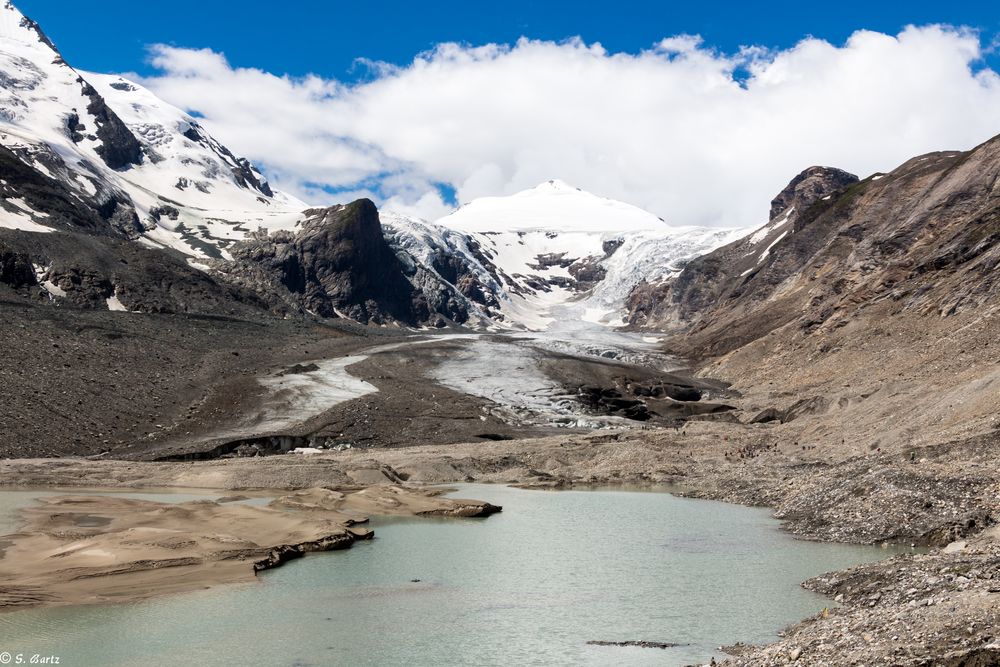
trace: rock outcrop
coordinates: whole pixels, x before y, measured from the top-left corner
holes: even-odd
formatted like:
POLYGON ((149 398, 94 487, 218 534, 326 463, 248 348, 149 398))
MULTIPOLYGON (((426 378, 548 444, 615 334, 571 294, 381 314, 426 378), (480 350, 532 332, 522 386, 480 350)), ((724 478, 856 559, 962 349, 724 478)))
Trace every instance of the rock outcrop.
POLYGON ((456 302, 437 303, 433 309, 424 294, 413 286, 404 273, 404 268, 384 237, 377 209, 370 200, 362 199, 349 204, 308 211, 306 220, 296 233, 280 232, 268 235, 259 234, 232 247, 233 264, 222 268, 229 279, 268 296, 279 308, 299 308, 324 318, 346 317, 362 323, 415 325, 430 322, 436 315, 463 322, 468 313, 456 302))
POLYGON ((810 208, 818 202, 829 201, 838 192, 858 181, 857 177, 840 170, 827 167, 810 167, 799 174, 772 200, 770 221, 755 233, 690 261, 678 276, 661 283, 642 283, 630 294, 626 304, 629 322, 646 326, 672 328, 687 327, 697 315, 715 307, 718 303, 741 294, 741 286, 768 264, 777 244, 787 237, 810 208))
POLYGON ((37 282, 30 258, 27 254, 13 250, 0 241, 0 282, 14 289, 35 286, 37 282))
POLYGON ((81 78, 77 81, 82 87, 83 94, 90 100, 87 110, 95 120, 97 126, 94 130, 94 135, 101 142, 96 151, 111 169, 122 170, 142 162, 143 154, 141 145, 126 125, 108 106, 105 101, 92 86, 81 78))
POLYGON ((815 203, 859 181, 858 177, 845 171, 831 167, 813 166, 798 174, 771 202, 769 221, 773 221, 788 210, 793 208, 802 212, 815 203))

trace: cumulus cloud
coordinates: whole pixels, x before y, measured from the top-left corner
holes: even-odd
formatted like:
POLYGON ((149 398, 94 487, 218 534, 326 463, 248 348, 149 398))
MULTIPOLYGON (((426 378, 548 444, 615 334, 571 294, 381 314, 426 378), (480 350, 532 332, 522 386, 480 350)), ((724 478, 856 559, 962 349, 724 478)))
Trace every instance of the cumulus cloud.
POLYGON ((276 185, 317 203, 365 195, 390 208, 433 219, 451 209, 439 193, 442 185, 453 189, 460 203, 485 195, 509 194, 553 178, 646 208, 672 223, 735 226, 759 224, 766 218, 770 198, 800 170, 814 164, 836 166, 863 175, 888 170, 917 153, 969 148, 1000 132, 1000 77, 980 61, 984 47, 976 32, 944 26, 909 27, 895 36, 859 30, 843 46, 809 38, 784 51, 749 46, 734 54, 718 52, 693 35, 672 36, 639 53, 614 53, 577 39, 559 43, 523 39, 514 45, 470 46, 444 43, 402 67, 370 63, 372 77, 355 85, 313 76, 294 78, 230 65, 221 53, 159 45, 152 48, 152 62, 159 72, 142 82, 170 102, 203 115, 203 124, 233 149, 260 163, 276 185))

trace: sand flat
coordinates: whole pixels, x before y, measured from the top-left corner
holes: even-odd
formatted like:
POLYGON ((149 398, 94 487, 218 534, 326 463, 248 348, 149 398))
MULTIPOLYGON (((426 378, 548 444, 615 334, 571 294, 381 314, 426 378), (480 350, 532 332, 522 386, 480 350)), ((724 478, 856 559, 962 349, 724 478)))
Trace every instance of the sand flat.
POLYGON ((40 605, 67 605, 132 601, 169 593, 189 591, 221 584, 253 580, 255 573, 311 552, 347 548, 357 540, 374 536, 364 525, 367 514, 463 516, 482 516, 500 510, 488 503, 440 498, 437 491, 381 484, 377 486, 339 490, 312 488, 281 496, 266 507, 198 500, 172 504, 116 496, 78 495, 48 496, 21 510, 25 523, 18 532, 4 537, 5 550, 0 555, 0 611, 40 605))

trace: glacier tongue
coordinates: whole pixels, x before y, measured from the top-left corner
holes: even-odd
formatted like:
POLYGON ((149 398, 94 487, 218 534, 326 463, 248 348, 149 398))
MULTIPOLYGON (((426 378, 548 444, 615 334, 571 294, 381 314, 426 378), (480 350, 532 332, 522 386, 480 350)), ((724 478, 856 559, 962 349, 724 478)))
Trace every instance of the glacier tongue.
MULTIPOLYGON (((382 215, 389 235, 427 266, 439 261, 444 249, 476 275, 478 287, 488 294, 490 303, 481 314, 505 327, 542 331, 565 319, 609 325, 620 324, 626 297, 643 280, 656 282, 679 271, 685 261, 730 241, 737 232, 696 227, 675 227, 636 206, 596 196, 555 179, 511 196, 478 198, 432 224, 393 214, 382 215)), ((439 277, 454 284, 459 277, 438 272, 439 277)), ((464 295, 485 304, 473 293, 460 289, 464 295)))

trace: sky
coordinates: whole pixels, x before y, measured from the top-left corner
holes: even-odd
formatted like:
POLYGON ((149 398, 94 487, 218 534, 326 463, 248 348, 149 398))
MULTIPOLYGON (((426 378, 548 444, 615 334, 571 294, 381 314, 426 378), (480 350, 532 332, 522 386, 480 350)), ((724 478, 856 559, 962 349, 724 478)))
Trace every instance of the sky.
POLYGON ((178 0, 165 3, 18 0, 17 8, 38 22, 73 66, 86 71, 125 73, 192 114, 231 149, 256 161, 275 185, 314 204, 365 196, 398 211, 434 219, 474 197, 512 193, 552 178, 641 206, 673 223, 736 227, 764 223, 770 200, 798 171, 815 163, 841 167, 863 176, 892 168, 913 155, 933 150, 966 149, 1000 133, 1000 12, 987 2, 839 2, 835 6, 800 2, 741 3, 579 2, 512 0, 502 3, 452 2, 225 2, 178 0))

